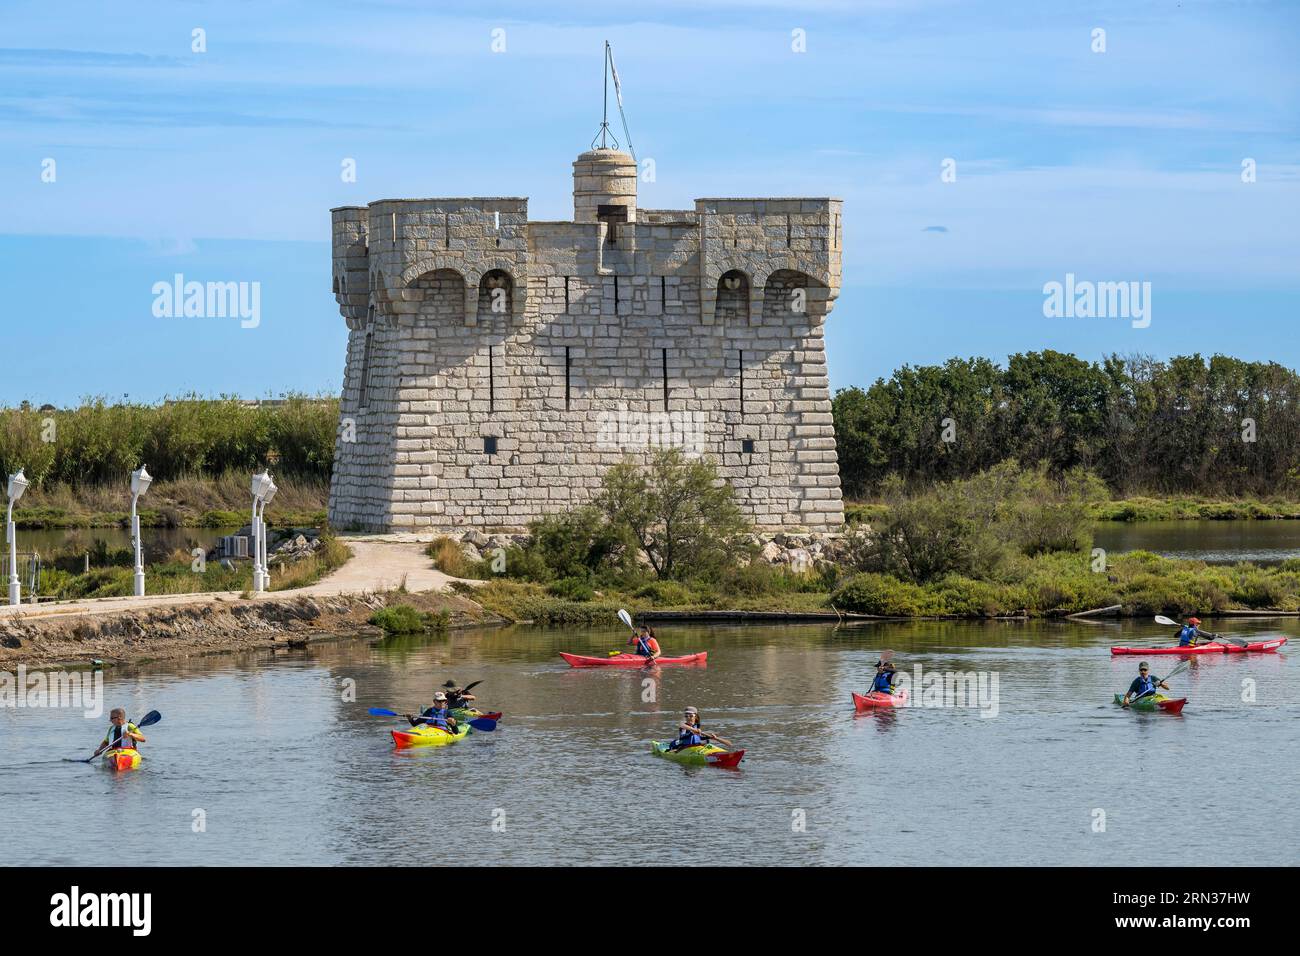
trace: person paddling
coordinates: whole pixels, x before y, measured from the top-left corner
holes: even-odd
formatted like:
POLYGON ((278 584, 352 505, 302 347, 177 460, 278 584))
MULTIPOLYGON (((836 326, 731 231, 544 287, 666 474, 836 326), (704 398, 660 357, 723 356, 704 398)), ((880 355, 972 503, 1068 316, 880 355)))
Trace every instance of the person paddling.
POLYGON ((895 689, 894 680, 897 670, 891 661, 884 661, 878 660, 876 666, 876 673, 870 691, 892 695, 895 689))
POLYGON ((1133 681, 1121 702, 1122 706, 1126 707, 1130 706, 1130 697, 1134 701, 1156 694, 1158 688, 1170 689, 1165 681, 1150 676, 1148 663, 1144 661, 1139 664, 1139 675, 1133 681))
POLYGON ((635 644, 635 649, 634 653, 639 656, 647 657, 649 663, 653 663, 661 654, 660 647, 654 635, 653 629, 646 625, 641 625, 634 633, 632 637, 628 640, 628 644, 635 644))
POLYGON ((1199 627, 1201 623, 1200 619, 1196 617, 1189 617, 1178 633, 1178 645, 1181 647, 1191 647, 1195 646, 1198 639, 1202 637, 1199 627))
POLYGON ((452 680, 448 680, 444 685, 448 709, 469 709, 477 698, 465 689, 460 687, 452 680))
POLYGON ((715 740, 724 746, 731 746, 730 742, 715 734, 702 730, 699 713, 696 707, 689 706, 685 708, 683 722, 679 725, 677 738, 668 744, 667 749, 671 751, 675 751, 694 746, 699 746, 715 740))
POLYGON ((422 712, 419 716, 405 715, 413 727, 425 724, 437 727, 453 734, 457 733, 457 721, 451 715, 447 703, 447 694, 439 690, 434 696, 434 703, 422 712))
POLYGON ((145 736, 141 734, 137 726, 127 721, 124 709, 120 708, 113 708, 110 713, 110 729, 92 757, 97 757, 106 750, 113 749, 137 750, 136 744, 146 742, 145 736))

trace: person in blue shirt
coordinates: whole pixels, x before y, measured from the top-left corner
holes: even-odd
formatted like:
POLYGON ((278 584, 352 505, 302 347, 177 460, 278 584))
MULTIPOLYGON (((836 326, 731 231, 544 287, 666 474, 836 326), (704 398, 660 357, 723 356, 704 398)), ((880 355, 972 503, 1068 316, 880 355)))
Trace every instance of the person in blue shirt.
POLYGON ((457 733, 457 721, 451 716, 446 693, 439 691, 434 694, 434 703, 417 716, 405 714, 412 726, 426 724, 440 728, 453 734, 457 733))
POLYGON ((891 661, 883 661, 877 660, 876 671, 871 688, 872 692, 877 692, 885 694, 893 694, 894 688, 894 677, 897 672, 891 661))
POLYGON ((1199 627, 1201 623, 1200 619, 1195 617, 1190 617, 1182 628, 1178 631, 1178 643, 1180 647, 1188 647, 1195 646, 1198 639, 1202 637, 1199 627))
POLYGON ((1139 676, 1134 679, 1122 701, 1122 706, 1126 707, 1130 706, 1130 699, 1137 700, 1155 694, 1158 688, 1169 689, 1168 685, 1162 680, 1150 676, 1148 663, 1144 661, 1139 664, 1139 676))

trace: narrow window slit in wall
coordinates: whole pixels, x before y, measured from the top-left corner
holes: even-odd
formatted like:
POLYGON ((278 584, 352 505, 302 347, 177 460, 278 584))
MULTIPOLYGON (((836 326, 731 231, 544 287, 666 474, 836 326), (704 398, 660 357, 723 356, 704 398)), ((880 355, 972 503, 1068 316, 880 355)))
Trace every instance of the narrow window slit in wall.
MULTIPOLYGON (((359 407, 363 409, 367 408, 369 403, 370 373, 373 339, 373 328, 368 326, 363 338, 362 357, 359 387, 359 397, 358 401, 359 407)), ((371 317, 373 321, 373 307, 371 317)))
POLYGON ((495 413, 495 388, 494 359, 495 347, 489 344, 488 357, 489 385, 489 413, 495 413))
POLYGON ((571 396, 571 354, 569 346, 565 346, 565 365, 564 394, 565 406, 566 410, 570 410, 571 396))
POLYGON ((567 314, 570 310, 570 277, 566 275, 564 278, 564 309, 567 314))
POLYGON ((660 275, 660 291, 661 305, 666 304, 666 277, 660 275))
POLYGON ((444 217, 444 247, 450 249, 450 215, 444 217))
POLYGON ((615 314, 617 314, 620 302, 620 297, 619 280, 617 274, 613 278, 614 306, 615 314))
POLYGON ((789 247, 792 245, 792 218, 789 213, 786 216, 786 246, 789 247))
POLYGON ((394 246, 397 243, 399 238, 398 233, 396 219, 396 214, 394 211, 391 215, 391 229, 394 246))
POLYGON ((661 352, 662 379, 663 401, 664 412, 669 410, 669 392, 668 373, 667 350, 665 347, 661 352))
POLYGON ((739 411, 742 419, 745 413, 745 390, 743 350, 738 350, 739 376, 739 411))

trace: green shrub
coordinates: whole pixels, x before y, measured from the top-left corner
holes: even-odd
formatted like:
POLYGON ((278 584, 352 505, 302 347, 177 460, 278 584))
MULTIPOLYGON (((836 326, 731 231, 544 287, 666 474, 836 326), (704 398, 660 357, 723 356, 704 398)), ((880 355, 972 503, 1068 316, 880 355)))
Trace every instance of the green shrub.
POLYGON ((936 613, 936 606, 924 588, 909 582, 901 581, 891 575, 868 572, 855 576, 831 596, 832 604, 841 610, 858 613, 886 616, 910 617, 936 613))
POLYGON ((373 613, 369 619, 369 623, 381 627, 388 635, 398 635, 420 633, 433 629, 437 624, 434 616, 420 611, 410 605, 398 604, 383 608, 373 613))
POLYGON ((554 596, 573 601, 583 602, 592 600, 595 590, 587 579, 575 577, 568 577, 554 581, 547 586, 547 591, 554 596))

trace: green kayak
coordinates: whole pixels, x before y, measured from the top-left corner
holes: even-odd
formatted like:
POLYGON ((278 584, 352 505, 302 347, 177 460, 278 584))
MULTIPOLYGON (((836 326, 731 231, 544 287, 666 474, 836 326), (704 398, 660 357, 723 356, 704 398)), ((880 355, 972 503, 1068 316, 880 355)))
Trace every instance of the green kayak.
MULTIPOLYGON (((1187 698, 1172 699, 1160 694, 1156 694, 1130 701, 1130 709, 1146 712, 1162 711, 1173 714, 1179 714, 1187 702, 1187 698)), ((1122 705, 1124 695, 1115 693, 1114 700, 1117 705, 1122 705)))
POLYGON ((729 751, 711 744, 691 746, 676 750, 669 750, 666 742, 651 741, 652 754, 687 765, 705 765, 725 767, 736 767, 744 756, 745 750, 729 751))

